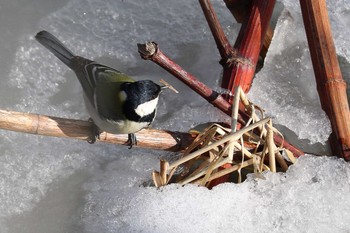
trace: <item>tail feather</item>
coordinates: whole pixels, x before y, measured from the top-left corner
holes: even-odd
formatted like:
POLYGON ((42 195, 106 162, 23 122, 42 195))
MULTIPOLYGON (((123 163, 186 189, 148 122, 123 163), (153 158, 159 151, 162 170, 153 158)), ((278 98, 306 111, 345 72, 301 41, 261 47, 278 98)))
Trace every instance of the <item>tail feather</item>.
POLYGON ((48 49, 58 58, 65 64, 69 67, 73 69, 73 58, 75 55, 58 40, 55 36, 50 33, 46 31, 39 31, 35 37, 38 41, 40 43, 48 49))

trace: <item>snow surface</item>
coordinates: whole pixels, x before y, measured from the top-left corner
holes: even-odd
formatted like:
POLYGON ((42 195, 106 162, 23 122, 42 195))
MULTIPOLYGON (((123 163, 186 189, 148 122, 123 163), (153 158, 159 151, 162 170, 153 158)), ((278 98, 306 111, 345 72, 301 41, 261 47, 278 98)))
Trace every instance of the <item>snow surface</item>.
MULTIPOLYGON (((152 169, 158 169, 160 157, 172 158, 173 154, 165 152, 138 149, 128 150, 121 146, 99 144, 91 145, 84 142, 1 131, 0 144, 0 233, 36 232, 254 232, 349 232, 350 209, 347 196, 350 190, 350 166, 341 159, 326 157, 304 156, 285 173, 266 173, 263 180, 251 176, 242 184, 222 184, 211 190, 190 185, 183 187, 172 185, 158 190, 149 186, 152 169)), ((72 50, 78 54, 114 67, 139 79, 165 79, 182 92, 178 96, 169 92, 161 96, 157 118, 153 125, 156 128, 184 131, 197 124, 205 122, 228 120, 224 116, 170 75, 150 62, 141 60, 137 52, 136 44, 151 40, 156 41, 164 52, 211 87, 217 88, 222 69, 218 63, 219 55, 199 5, 197 1, 180 0, 176 1, 146 0, 137 2, 122 0, 67 0, 63 1, 47 0, 26 1, 8 0, 0 4, 0 67, 3 76, 0 88, 0 108, 5 109, 80 119, 87 119, 79 84, 71 71, 34 40, 33 36, 40 30, 45 29, 55 34, 72 50)), ((263 69, 257 74, 249 97, 264 109, 282 129, 298 146, 314 151, 327 151, 327 139, 331 130, 327 119, 320 106, 316 91, 310 58, 299 8, 298 1, 285 0, 278 2, 277 22, 275 35, 263 69)), ((328 5, 335 41, 345 79, 350 73, 350 57, 348 28, 350 0, 328 0, 328 5)), ((232 17, 221 0, 211 0, 226 31, 233 41, 239 30, 239 25, 232 22, 232 17)))

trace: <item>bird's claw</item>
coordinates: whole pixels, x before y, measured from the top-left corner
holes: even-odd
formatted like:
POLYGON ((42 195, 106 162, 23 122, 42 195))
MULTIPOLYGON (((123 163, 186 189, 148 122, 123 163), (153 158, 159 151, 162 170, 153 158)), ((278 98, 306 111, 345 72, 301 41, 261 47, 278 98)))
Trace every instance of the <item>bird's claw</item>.
POLYGON ((99 141, 100 137, 100 131, 96 124, 95 125, 93 121, 90 117, 88 121, 92 123, 92 127, 91 134, 88 138, 87 141, 89 144, 94 144, 98 138, 99 141))
POLYGON ((129 146, 129 148, 127 149, 131 149, 134 145, 137 145, 137 141, 136 136, 134 133, 130 133, 129 135, 128 133, 128 138, 127 142, 129 146))

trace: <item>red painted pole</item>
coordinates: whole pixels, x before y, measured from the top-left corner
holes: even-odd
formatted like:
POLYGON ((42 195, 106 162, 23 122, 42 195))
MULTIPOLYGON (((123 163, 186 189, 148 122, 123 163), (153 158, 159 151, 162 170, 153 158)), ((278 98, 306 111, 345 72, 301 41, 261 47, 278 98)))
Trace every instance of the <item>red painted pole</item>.
POLYGON ((260 52, 263 44, 265 35, 271 18, 275 3, 275 0, 252 0, 248 16, 244 20, 240 31, 234 46, 238 55, 227 61, 223 76, 222 87, 233 91, 237 86, 241 86, 244 92, 248 92, 251 86, 260 52))
POLYGON ((331 138, 331 145, 333 154, 340 156, 347 160, 350 160, 350 118, 348 101, 346 91, 346 82, 343 80, 337 57, 335 46, 333 41, 327 8, 325 0, 300 0, 303 18, 308 41, 317 84, 317 88, 321 102, 322 107, 330 119, 333 131, 331 138))

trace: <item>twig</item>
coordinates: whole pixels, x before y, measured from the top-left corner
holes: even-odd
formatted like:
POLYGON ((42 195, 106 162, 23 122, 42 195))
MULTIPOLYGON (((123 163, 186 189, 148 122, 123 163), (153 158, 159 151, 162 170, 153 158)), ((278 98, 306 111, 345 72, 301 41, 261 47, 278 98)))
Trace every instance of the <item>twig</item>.
POLYGON ((181 67, 169 58, 159 49, 157 43, 153 42, 148 42, 145 44, 138 44, 139 52, 142 58, 146 60, 150 60, 154 62, 172 74, 187 85, 193 90, 209 102, 221 110, 229 115, 231 114, 231 106, 228 102, 224 100, 224 98, 196 78, 194 76, 187 72, 181 67))
POLYGON ((269 157, 269 166, 272 172, 276 172, 275 151, 273 137, 273 135, 272 124, 271 119, 268 124, 267 135, 267 141, 269 157))
MULTIPOLYGON (((152 61, 166 70, 181 81, 187 85, 193 90, 200 95, 210 103, 231 117, 232 111, 232 107, 223 97, 201 82, 195 77, 186 71, 181 67, 165 55, 158 47, 157 43, 153 42, 148 42, 145 44, 138 44, 139 52, 143 59, 152 61)), ((304 155, 304 152, 292 145, 285 141, 277 135, 273 135, 275 142, 278 146, 282 145, 293 153, 295 157, 300 157, 298 156, 304 155)), ((239 124, 245 125, 246 121, 250 117, 245 112, 244 106, 240 105, 238 120, 239 124)))
POLYGON ((222 59, 221 64, 226 64, 227 60, 231 58, 237 54, 233 48, 230 44, 223 30, 215 12, 209 0, 199 0, 199 2, 202 8, 204 14, 208 23, 210 29, 212 33, 218 49, 220 53, 222 59))
MULTIPOLYGON (((54 117, 36 114, 24 113, 10 111, 0 110, 0 129, 39 135, 48 136, 70 138, 81 140, 87 140, 91 134, 92 130, 92 123, 88 121, 76 120, 54 117)), ((174 151, 178 151, 183 150, 191 144, 194 139, 190 134, 186 133, 166 131, 151 129, 145 129, 136 133, 137 139, 137 147, 174 151)), ((116 144, 128 145, 128 136, 124 134, 111 134, 103 132, 100 136, 99 142, 102 142, 116 144)))
POLYGON ((236 132, 237 128, 238 120, 239 107, 240 97, 241 96, 240 93, 242 89, 239 87, 238 87, 235 89, 234 98, 232 112, 232 121, 231 126, 232 132, 236 132))

